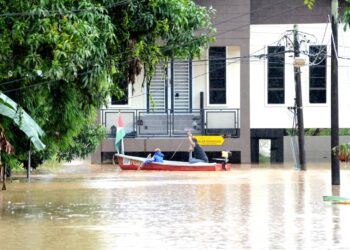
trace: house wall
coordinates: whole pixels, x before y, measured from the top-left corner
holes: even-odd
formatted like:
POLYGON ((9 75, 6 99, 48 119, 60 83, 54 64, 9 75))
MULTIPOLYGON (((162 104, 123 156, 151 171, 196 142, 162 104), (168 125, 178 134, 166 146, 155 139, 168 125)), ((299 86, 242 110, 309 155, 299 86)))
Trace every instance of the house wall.
MULTIPOLYGON (((227 61, 227 85, 228 103, 220 107, 225 108, 240 108, 240 137, 230 139, 230 143, 226 145, 229 150, 241 152, 241 163, 249 163, 251 159, 251 128, 253 132, 254 141, 258 141, 262 136, 268 136, 263 130, 269 130, 272 134, 276 134, 274 129, 282 133, 284 129, 292 127, 292 114, 287 108, 293 106, 295 93, 294 87, 293 58, 286 56, 286 71, 285 80, 286 102, 282 105, 267 105, 267 60, 246 58, 250 55, 266 54, 267 46, 279 40, 285 31, 293 29, 293 23, 300 23, 299 30, 307 32, 316 36, 319 44, 328 44, 328 52, 330 56, 330 25, 327 25, 330 6, 330 0, 318 0, 312 10, 308 10, 304 5, 304 0, 283 1, 263 0, 252 0, 248 1, 234 0, 194 0, 197 4, 205 6, 212 6, 216 11, 213 22, 217 29, 215 36, 217 40, 210 46, 227 46, 227 58, 241 56, 240 60, 233 62, 227 61)), ((312 105, 308 103, 308 67, 303 67, 301 76, 303 96, 305 127, 313 128, 330 127, 330 60, 328 60, 327 77, 327 103, 323 105, 312 105)), ((220 108, 208 105, 207 91, 208 83, 208 52, 204 50, 199 62, 193 61, 193 88, 192 97, 194 110, 200 107, 200 92, 204 92, 204 99, 205 108, 220 108)), ((350 127, 350 116, 348 116, 350 105, 350 98, 346 98, 350 90, 350 73, 349 66, 350 60, 339 59, 340 127, 350 127)), ((139 108, 146 108, 146 90, 141 88, 143 76, 139 76, 137 84, 134 86, 136 91, 130 100, 128 107, 132 109, 139 108)), ((340 25, 339 30, 339 56, 350 57, 350 46, 345 43, 350 40, 349 32, 345 33, 340 25)), ((145 144, 162 143, 162 138, 147 139, 142 143, 126 142, 130 147, 142 150, 145 144)), ((111 151, 113 145, 109 142, 104 146, 104 150, 111 151)), ((117 108, 123 108, 127 106, 113 106, 117 108)), ((167 150, 172 150, 170 145, 167 150)))
POLYGON ((226 66, 226 97, 227 103, 223 105, 209 105, 209 71, 208 50, 204 50, 200 58, 194 59, 192 63, 193 67, 193 109, 200 109, 200 92, 205 93, 204 108, 220 109, 221 108, 231 108, 240 109, 240 99, 241 71, 240 73, 241 63, 239 58, 240 56, 240 46, 226 46, 226 55, 227 59, 226 66))
POLYGON ((127 108, 136 109, 145 109, 146 107, 146 96, 147 92, 146 90, 146 86, 142 87, 142 83, 144 78, 144 71, 142 71, 141 74, 136 77, 136 81, 133 87, 130 83, 128 87, 129 93, 129 100, 128 105, 112 105, 109 101, 107 108, 124 109, 129 109, 127 108))
POLYGON ((249 39, 249 29, 251 9, 250 7, 251 1, 233 0, 195 0, 196 3, 203 6, 212 6, 216 11, 216 13, 212 20, 217 30, 215 37, 216 39, 215 46, 228 46, 234 44, 241 45, 239 44, 245 43, 245 40, 249 39))
MULTIPOLYGON (((295 87, 293 65, 293 53, 287 53, 285 59, 285 104, 267 104, 267 60, 264 58, 251 62, 251 114, 251 128, 291 128, 293 124, 293 114, 286 108, 294 106, 295 91, 295 87)), ((311 38, 309 43, 301 43, 301 49, 308 51, 308 45, 327 45, 327 102, 324 104, 310 104, 308 96, 309 88, 309 62, 307 56, 301 55, 306 61, 306 66, 301 67, 301 77, 304 119, 304 128, 330 128, 330 79, 331 31, 330 25, 324 24, 299 24, 298 30, 312 35, 316 38, 311 38)), ((340 58, 345 57, 350 58, 350 48, 348 44, 350 40, 350 31, 344 32, 343 28, 340 24, 339 31, 339 116, 339 126, 343 128, 350 128, 350 98, 347 97, 350 92, 350 60, 340 58)), ((281 39, 287 30, 293 30, 293 24, 287 24, 285 25, 252 25, 250 45, 251 53, 255 55, 266 54, 268 46, 278 44, 285 45, 285 39, 281 39)))
MULTIPOLYGON (((208 80, 208 75, 207 70, 209 62, 208 61, 208 50, 204 50, 201 56, 197 59, 193 59, 192 66, 193 70, 192 75, 193 73, 192 86, 192 96, 193 108, 195 109, 199 109, 200 107, 200 94, 201 92, 206 93, 206 83, 208 80)), ((207 102, 205 99, 204 103, 206 104, 207 102)), ((204 97, 206 98, 206 94, 204 97)))
MULTIPOLYGON (((280 39, 285 31, 293 29, 293 24, 299 24, 299 30, 307 32, 316 36, 318 44, 326 44, 328 48, 328 55, 330 55, 330 32, 331 26, 327 24, 329 20, 331 1, 327 0, 316 0, 314 7, 310 10, 304 6, 304 0, 283 1, 265 0, 251 0, 250 52, 257 55, 267 53, 267 45, 273 45, 273 43, 280 39)), ((285 104, 281 105, 267 105, 267 61, 260 59, 251 60, 251 69, 250 73, 251 79, 251 104, 252 154, 252 161, 258 159, 258 143, 259 139, 268 139, 275 140, 276 138, 272 136, 281 132, 293 126, 293 114, 286 108, 294 106, 295 90, 294 84, 293 59, 292 55, 286 56, 285 79, 285 104)), ((301 74, 303 100, 304 122, 306 128, 315 128, 330 127, 330 58, 328 58, 327 67, 327 103, 322 105, 309 104, 308 97, 308 73, 308 66, 301 68, 301 74)), ((349 98, 346 97, 349 90, 349 60, 345 60, 339 59, 339 101, 340 105, 339 109, 340 127, 349 127, 349 121, 347 115, 349 107, 349 98)), ((329 153, 329 148, 321 149, 324 144, 320 141, 321 146, 317 147, 317 142, 311 146, 309 141, 318 140, 316 137, 306 141, 307 160, 318 160, 323 159, 324 152, 329 153)), ((342 25, 339 25, 339 54, 349 57, 349 49, 344 41, 349 41, 349 34, 344 33, 342 25)), ((291 157, 289 144, 278 139, 277 148, 283 148, 283 152, 285 153, 277 157, 287 162, 290 161, 291 157)), ((341 14, 344 6, 340 4, 340 12, 341 14)), ((283 137, 284 132, 279 135, 283 137)))
POLYGON ((330 14, 331 0, 319 0, 315 1, 315 4, 311 10, 307 8, 304 4, 304 0, 286 0, 282 1, 270 0, 251 0, 251 24, 282 24, 305 23, 324 23, 328 21, 328 15, 330 14))
MULTIPOLYGON (((331 162, 331 136, 305 136, 305 140, 306 162, 312 163, 313 162, 331 162)), ((284 162, 294 162, 292 147, 291 137, 285 135, 284 140, 284 162)), ((342 143, 348 143, 350 140, 350 136, 340 136, 339 140, 341 144, 342 143)))
MULTIPOLYGON (((216 11, 216 13, 212 20, 217 30, 215 35, 216 41, 210 46, 228 46, 228 55, 234 55, 247 56, 250 52, 250 46, 249 41, 250 35, 249 31, 251 10, 250 1, 232 0, 196 0, 195 2, 200 5, 207 6, 212 6, 216 11)), ((251 161, 250 144, 250 105, 249 88, 250 76, 249 72, 250 64, 239 60, 236 64, 229 65, 230 74, 227 76, 237 80, 239 76, 239 85, 233 85, 231 89, 227 92, 230 100, 230 105, 234 106, 239 104, 240 110, 240 137, 234 140, 234 146, 228 150, 237 150, 241 152, 241 159, 242 163, 248 163, 251 161), (235 99, 235 93, 239 93, 240 98, 235 99), (240 71, 239 75, 234 73, 240 71)), ((203 81, 208 81, 205 79, 200 79, 203 81)))
MULTIPOLYGON (((209 147, 204 149, 211 151, 219 151, 223 149, 233 151, 240 152, 242 163, 250 163, 250 130, 249 85, 249 63, 242 64, 239 60, 227 60, 227 104, 218 106, 209 106, 207 101, 208 79, 208 55, 207 51, 203 51, 200 59, 204 61, 193 62, 193 87, 192 92, 193 108, 197 110, 200 106, 200 92, 204 92, 204 102, 205 108, 211 108, 215 109, 226 108, 240 108, 240 138, 229 138, 225 139, 225 144, 221 147, 209 147)), ((223 46, 227 47, 227 58, 249 55, 249 36, 250 14, 250 1, 228 0, 202 1, 198 0, 197 4, 208 6, 212 5, 216 10, 216 14, 213 18, 214 25, 217 25, 216 42, 210 46, 223 46), (241 13, 245 13, 244 17, 241 13)), ((154 144, 164 145, 162 150, 167 151, 172 151, 172 144, 168 138, 148 138, 141 141, 134 139, 129 139, 125 140, 125 144, 127 151, 141 151, 152 146, 154 144)), ((146 97, 131 97, 129 108, 146 108, 146 97)), ((101 150, 105 152, 113 152, 113 143, 107 140, 102 145, 101 150)), ((136 91, 141 91, 139 83, 135 85, 136 91)), ((145 96, 145 89, 144 92, 138 92, 133 95, 139 94, 145 96)), ((125 108, 125 106, 115 108, 125 108)), ((95 153, 99 156, 99 152, 95 153)))

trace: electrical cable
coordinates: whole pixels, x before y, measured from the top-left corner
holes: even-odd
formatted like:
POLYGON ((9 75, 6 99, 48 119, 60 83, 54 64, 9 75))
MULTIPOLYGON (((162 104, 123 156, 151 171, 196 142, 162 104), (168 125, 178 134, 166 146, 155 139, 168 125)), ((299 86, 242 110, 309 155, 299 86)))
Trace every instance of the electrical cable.
MULTIPOLYGON (((63 80, 64 79, 58 79, 54 80, 50 80, 30 85, 24 86, 19 88, 11 89, 3 91, 4 93, 8 93, 16 91, 33 87, 35 87, 46 84, 49 84, 63 80)), ((251 54, 247 56, 236 57, 232 58, 226 58, 229 60, 237 59, 235 60, 237 61, 229 62, 221 67, 216 69, 221 69, 227 66, 235 63, 240 62, 244 63, 243 59, 257 58, 261 59, 263 55, 264 56, 268 56, 267 54, 263 54, 256 56, 252 56, 252 54, 251 54)), ((192 79, 197 79, 195 78, 201 77, 210 73, 212 72, 210 71, 209 71, 202 74, 192 77, 192 79)), ((0 86, 6 84, 17 81, 21 80, 23 79, 15 79, 17 80, 13 80, 6 82, 0 83, 0 86)), ((85 75, 91 72, 92 70, 89 71, 84 73, 79 73, 79 75, 85 75)), ((129 61, 119 62, 118 64, 127 63, 131 61, 129 61)), ((350 67, 350 66, 345 66, 339 65, 339 67, 350 67)), ((314 66, 311 63, 310 66, 314 66)), ((209 58, 208 60, 205 61, 209 61, 209 58)), ((292 63, 289 64, 292 65, 292 63)), ((328 64, 327 67, 329 67, 328 64)), ((251 62, 250 60, 249 63, 251 62)), ((260 61, 255 61, 258 62, 260 61)), ((287 64, 289 63, 284 63, 287 64)))
POLYGON ((242 14, 238 16, 235 16, 231 18, 225 20, 217 23, 214 24, 216 25, 220 25, 225 23, 230 22, 233 20, 238 19, 247 15, 250 15, 261 10, 271 7, 274 7, 279 4, 285 2, 289 2, 289 0, 280 0, 282 1, 275 2, 271 4, 263 6, 253 10, 254 11, 251 11, 247 13, 242 14))
MULTIPOLYGON (((108 7, 115 6, 121 3, 128 2, 128 0, 124 1, 121 1, 117 3, 111 4, 103 7, 108 7)), ((13 81, 16 81, 14 80, 10 80, 12 81, 5 82, 0 83, 0 87, 2 85, 5 85, 12 82, 13 81)), ((22 14, 20 13, 2 13, 4 14, 0 14, 0 16, 3 16, 7 14, 11 15, 14 14, 22 14)), ((127 53, 126 51, 124 52, 119 53, 115 55, 112 56, 116 56, 121 55, 127 53)), ((297 7, 287 10, 287 12, 296 9, 294 8, 299 8, 300 6, 298 7, 297 5, 297 7)), ((221 33, 222 34, 232 31, 231 29, 230 31, 226 31, 221 33)), ((186 44, 183 44, 178 46, 179 48, 180 46, 182 47, 186 45, 186 44)), ((285 13, 285 11, 282 12, 277 14, 278 15, 285 13)), ((171 48, 169 48, 163 51, 167 52, 165 51, 170 50, 171 50, 171 48)), ((22 13, 26 14, 30 14, 27 12, 22 12, 22 13)), ((251 24, 246 24, 245 26, 249 26, 251 24)), ((20 78, 22 79, 18 79, 18 81, 19 81, 25 78, 20 78)), ((264 9, 266 7, 261 7, 261 9, 264 9)), ((256 11, 253 11, 249 13, 252 13, 256 11)), ((271 18, 269 17, 264 20, 271 18)), ((188 46, 190 43, 187 44, 188 46)), ((242 26, 240 26, 240 27, 244 27, 242 26)), ((283 2, 282 0, 281 2, 283 2)), ((228 20, 230 20, 229 18, 228 20)), ((193 42, 192 40, 191 42, 193 42)), ((175 46, 174 48, 176 48, 175 46)), ((262 49, 264 49, 263 47, 262 49)))
MULTIPOLYGON (((286 10, 288 11, 284 11, 282 12, 277 14, 276 16, 280 15, 293 10, 302 7, 300 6, 304 6, 303 5, 290 9, 286 10)), ((14 81, 16 80, 12 80, 8 82, 6 82, 0 83, 0 86, 3 85, 10 83, 12 81, 14 81)), ((239 27, 237 27, 234 29, 225 31, 224 34, 225 33, 229 32, 235 30, 239 27)), ((271 18, 272 17, 267 17, 269 18, 266 18, 266 20, 271 18)), ((224 33, 222 33, 218 33, 220 34, 216 34, 219 35, 224 33)), ((248 25, 244 25, 247 26, 251 24, 246 24, 248 25)), ((345 58, 343 59, 347 59, 349 58, 345 58)), ((36 84, 36 85, 40 85, 38 84, 40 83, 36 84)), ((242 27, 244 26, 239 26, 242 27)), ((126 52, 121 52, 124 53, 126 52)), ((236 62, 231 62, 234 63, 236 62)), ((275 16, 271 16, 273 17, 275 16)), ((263 47, 262 49, 264 49, 263 47)), ((231 64, 230 62, 229 64, 231 64)))
MULTIPOLYGON (((304 4, 300 5, 299 5, 293 8, 285 10, 286 11, 279 12, 278 14, 271 16, 270 16, 262 20, 264 21, 268 20, 274 17, 279 16, 283 14, 285 14, 291 11, 295 10, 299 8, 304 7, 304 4)), ((222 36, 223 35, 229 32, 236 31, 236 30, 252 25, 249 23, 247 24, 245 24, 234 28, 229 30, 226 30, 220 33, 216 33, 215 36, 216 37, 222 36)))

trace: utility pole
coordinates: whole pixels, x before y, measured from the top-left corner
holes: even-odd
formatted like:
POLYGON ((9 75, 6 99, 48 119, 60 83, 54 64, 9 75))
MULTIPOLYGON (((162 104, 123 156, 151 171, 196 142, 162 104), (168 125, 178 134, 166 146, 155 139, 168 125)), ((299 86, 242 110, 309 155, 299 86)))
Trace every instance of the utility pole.
MULTIPOLYGON (((331 0, 331 28, 332 32, 331 51, 331 149, 339 145, 339 118, 338 87, 338 34, 338 0, 331 0)), ((338 156, 338 148, 335 155, 331 151, 331 163, 332 181, 332 185, 340 185, 340 172, 338 156)))
MULTIPOLYGON (((303 109, 302 97, 301 82, 301 71, 299 66, 295 64, 294 69, 295 86, 296 98, 296 107, 297 117, 298 131, 299 157, 300 169, 302 170, 306 170, 305 152, 304 143, 304 132, 303 109)), ((300 55, 300 46, 298 38, 298 26, 294 24, 293 35, 294 59, 298 58, 300 55)))

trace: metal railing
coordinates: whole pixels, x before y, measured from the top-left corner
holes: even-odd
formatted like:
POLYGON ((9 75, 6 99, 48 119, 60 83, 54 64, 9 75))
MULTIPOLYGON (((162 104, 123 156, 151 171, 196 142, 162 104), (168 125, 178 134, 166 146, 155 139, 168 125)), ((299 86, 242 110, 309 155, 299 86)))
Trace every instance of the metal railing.
POLYGON ((190 129, 193 134, 202 135, 223 135, 229 137, 239 137, 240 119, 240 109, 210 109, 174 110, 152 110, 152 111, 145 109, 101 109, 101 124, 104 125, 107 131, 108 137, 115 137, 118 115, 122 115, 123 124, 126 131, 126 137, 177 137, 185 136, 190 129))

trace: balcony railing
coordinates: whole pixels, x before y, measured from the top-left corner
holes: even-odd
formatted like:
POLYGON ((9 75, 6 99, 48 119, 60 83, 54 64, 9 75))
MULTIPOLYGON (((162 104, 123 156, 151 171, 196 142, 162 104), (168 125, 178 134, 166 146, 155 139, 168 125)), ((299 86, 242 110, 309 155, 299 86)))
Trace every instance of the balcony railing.
POLYGON ((240 119, 240 109, 194 109, 190 111, 188 110, 169 110, 166 112, 162 110, 130 109, 101 109, 101 122, 105 127, 107 131, 108 137, 115 137, 118 115, 121 114, 126 132, 126 137, 181 137, 186 136, 187 131, 191 130, 192 134, 203 135, 223 135, 229 137, 239 137, 240 119))

